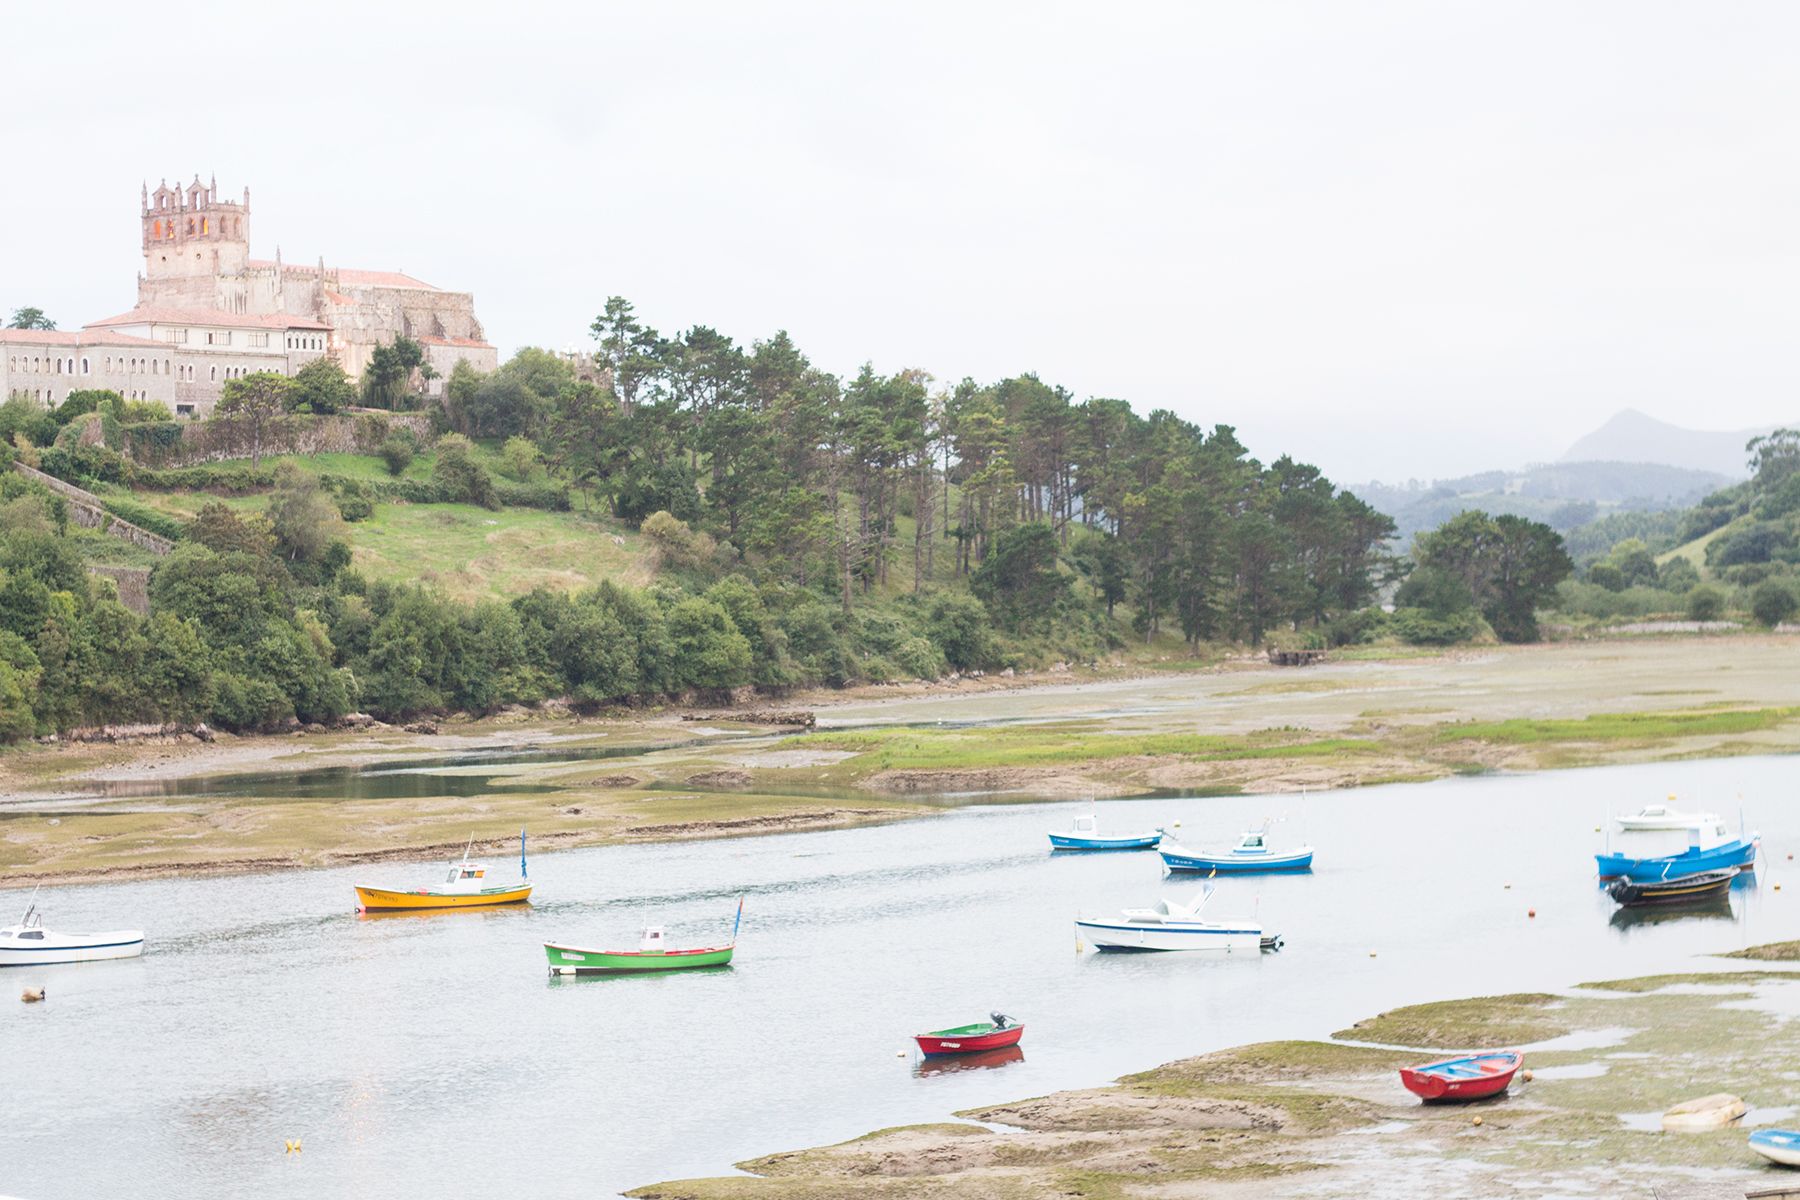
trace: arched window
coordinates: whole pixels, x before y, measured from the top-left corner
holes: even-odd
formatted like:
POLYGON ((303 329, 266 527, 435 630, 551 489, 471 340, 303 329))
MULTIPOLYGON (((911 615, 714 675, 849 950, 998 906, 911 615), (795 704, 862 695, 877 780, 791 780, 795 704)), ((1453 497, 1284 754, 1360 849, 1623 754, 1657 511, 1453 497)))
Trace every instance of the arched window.
POLYGON ((80 373, 84 376, 90 375, 90 363, 88 358, 84 357, 81 360, 81 369, 80 373))
POLYGON ((186 226, 186 231, 188 236, 192 236, 195 232, 195 226, 193 218, 190 217, 187 221, 186 226))
POLYGON ((209 382, 217 382, 217 369, 216 365, 209 368, 209 382))

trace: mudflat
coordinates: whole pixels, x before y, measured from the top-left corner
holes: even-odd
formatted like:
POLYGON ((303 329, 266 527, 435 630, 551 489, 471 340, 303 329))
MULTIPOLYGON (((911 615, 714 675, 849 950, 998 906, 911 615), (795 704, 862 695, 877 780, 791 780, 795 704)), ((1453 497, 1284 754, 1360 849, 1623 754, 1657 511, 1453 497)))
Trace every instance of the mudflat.
POLYGON ((1786 751, 1800 748, 1800 637, 1758 636, 1643 637, 1381 656, 1363 652, 1307 668, 1272 668, 1262 659, 1227 660, 1209 668, 1110 677, 1076 672, 782 697, 782 709, 811 708, 819 728, 804 734, 669 709, 607 718, 528 714, 445 724, 436 736, 392 730, 154 743, 27 746, 0 755, 0 878, 7 886, 181 872, 249 870, 437 854, 469 837, 498 846, 527 826, 540 847, 740 835, 891 820, 941 811, 927 799, 955 792, 1018 798, 1127 795, 1160 788, 1212 793, 1296 791, 1437 778, 1450 774, 1786 751), (425 777, 404 796, 354 784, 355 771, 375 763, 425 777), (232 776, 257 774, 255 788, 234 788, 232 776), (316 775, 325 768, 343 772, 341 788, 316 775))
POLYGON ((882 1130, 839 1145, 773 1154, 738 1164, 751 1175, 653 1184, 628 1193, 646 1200, 839 1197, 904 1198, 947 1195, 992 1200, 1051 1195, 1266 1200, 1327 1196, 1513 1197, 1536 1194, 1734 1196, 1781 1177, 1745 1146, 1746 1131, 1792 1111, 1793 1083, 1785 1061, 1767 1050, 1789 1039, 1800 1007, 1800 971, 1716 970, 1582 985, 1567 992, 1504 995, 1413 1006, 1375 1016, 1322 1041, 1261 1043, 1179 1061, 1121 1079, 1112 1087, 1067 1092, 958 1113, 959 1121, 882 1130), (1508 1095, 1471 1105, 1425 1106, 1400 1086, 1397 1068, 1465 1049, 1502 1046, 1524 1050, 1531 1079, 1516 1078, 1508 1095), (1659 1114, 1681 1101, 1721 1089, 1743 1096, 1752 1109, 1742 1124, 1698 1133, 1662 1133, 1659 1114))

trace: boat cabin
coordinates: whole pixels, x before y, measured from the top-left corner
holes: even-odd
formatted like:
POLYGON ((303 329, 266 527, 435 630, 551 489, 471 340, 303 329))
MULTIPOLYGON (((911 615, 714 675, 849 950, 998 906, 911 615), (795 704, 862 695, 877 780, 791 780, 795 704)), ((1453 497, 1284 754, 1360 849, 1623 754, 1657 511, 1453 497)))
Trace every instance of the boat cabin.
POLYGON ((1267 853, 1267 848, 1265 834, 1263 830, 1246 831, 1233 851, 1237 853, 1267 853))
POLYGON ((661 953, 665 952, 664 930, 661 926, 647 926, 643 931, 638 949, 639 953, 661 953))
POLYGON ((1097 831, 1097 816, 1091 815, 1076 816, 1073 823, 1072 832, 1079 835, 1094 835, 1097 831))
POLYGON ((1715 817, 1710 817, 1688 829, 1688 841, 1690 849, 1707 850, 1730 843, 1736 840, 1723 821, 1715 817))
POLYGON ((465 860, 452 864, 446 883, 454 884, 461 883, 473 880, 478 880, 484 877, 486 868, 485 864, 465 860))

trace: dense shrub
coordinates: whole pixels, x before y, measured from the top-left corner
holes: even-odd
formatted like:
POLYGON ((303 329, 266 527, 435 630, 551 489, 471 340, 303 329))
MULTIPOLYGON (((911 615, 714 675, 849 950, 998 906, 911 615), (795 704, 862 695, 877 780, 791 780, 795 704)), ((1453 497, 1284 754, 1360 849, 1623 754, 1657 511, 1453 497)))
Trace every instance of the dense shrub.
POLYGON ((1755 521, 1722 534, 1706 546, 1706 559, 1709 566, 1720 568, 1749 563, 1764 563, 1791 553, 1795 546, 1793 535, 1783 521, 1755 521))
POLYGON ((82 484, 96 482, 124 482, 135 477, 129 463, 114 451, 100 446, 68 446, 56 445, 43 449, 40 454, 40 470, 71 483, 82 484))
POLYGON ((1663 589, 1676 592, 1684 592, 1701 582, 1701 577, 1697 567, 1686 557, 1677 556, 1670 559, 1658 568, 1655 584, 1663 589))
POLYGON ((533 482, 519 483, 495 481, 493 485, 493 494, 500 504, 506 506, 557 512, 569 511, 572 507, 571 495, 567 485, 545 478, 533 482))
POLYGON ((401 438, 389 436, 380 443, 378 452, 389 474, 395 477, 401 476, 411 464, 414 458, 414 448, 410 441, 401 438))
POLYGON ((275 469, 273 463, 255 467, 248 464, 227 463, 156 469, 139 467, 133 471, 132 485, 137 488, 158 491, 194 491, 233 495, 248 494, 267 490, 275 484, 275 469))
POLYGON ((1724 614, 1727 598, 1723 590, 1715 586, 1707 584, 1701 584, 1694 587, 1687 593, 1685 605, 1687 618, 1697 621, 1716 621, 1724 614))
POLYGON ((1392 615, 1392 627, 1396 635, 1409 644, 1428 645, 1449 645, 1473 640, 1483 631, 1484 622, 1471 608, 1438 615, 1424 608, 1398 608, 1392 615))
POLYGON ((927 634, 939 648, 948 664, 960 672, 983 667, 989 663, 993 648, 989 630, 991 618, 979 599, 966 594, 946 592, 935 597, 930 605, 927 634))
POLYGON ((1609 562, 1599 562, 1590 567, 1586 580, 1591 584, 1615 593, 1623 591, 1627 585, 1623 572, 1615 565, 1609 562))
POLYGON ((102 497, 102 507, 109 513, 148 531, 171 540, 178 540, 184 535, 184 525, 182 521, 135 501, 120 497, 102 497))
POLYGON ((1774 627, 1791 618, 1800 607, 1800 602, 1789 582, 1784 579, 1768 579, 1756 586, 1751 595, 1750 611, 1756 620, 1765 626, 1774 627))
POLYGON ((448 434, 438 440, 436 461, 433 468, 432 479, 447 500, 474 504, 491 509, 499 509, 500 503, 491 474, 474 457, 472 442, 458 434, 448 434))
POLYGON ((1370 606, 1341 615, 1327 625, 1324 632, 1324 640, 1331 647, 1370 643, 1386 635, 1391 629, 1391 620, 1388 614, 1378 607, 1370 606))

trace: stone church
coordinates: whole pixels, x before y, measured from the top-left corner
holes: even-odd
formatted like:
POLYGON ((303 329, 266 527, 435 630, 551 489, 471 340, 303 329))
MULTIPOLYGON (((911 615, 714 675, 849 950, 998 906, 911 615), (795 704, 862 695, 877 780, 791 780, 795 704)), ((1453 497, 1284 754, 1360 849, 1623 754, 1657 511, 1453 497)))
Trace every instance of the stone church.
POLYGON ((259 370, 290 374, 319 356, 334 358, 354 378, 359 377, 375 347, 403 335, 419 343, 433 372, 426 389, 435 395, 458 360, 486 372, 497 367, 497 351, 486 339, 469 293, 445 291, 400 272, 303 265, 249 257, 251 205, 247 187, 239 200, 221 200, 214 181, 203 185, 197 177, 184 189, 143 187, 140 208, 144 269, 138 276, 137 303, 130 311, 87 324, 81 332, 0 330, 0 395, 25 395, 52 405, 80 388, 113 388, 133 399, 161 400, 179 415, 202 416, 211 410, 225 381, 259 370))

